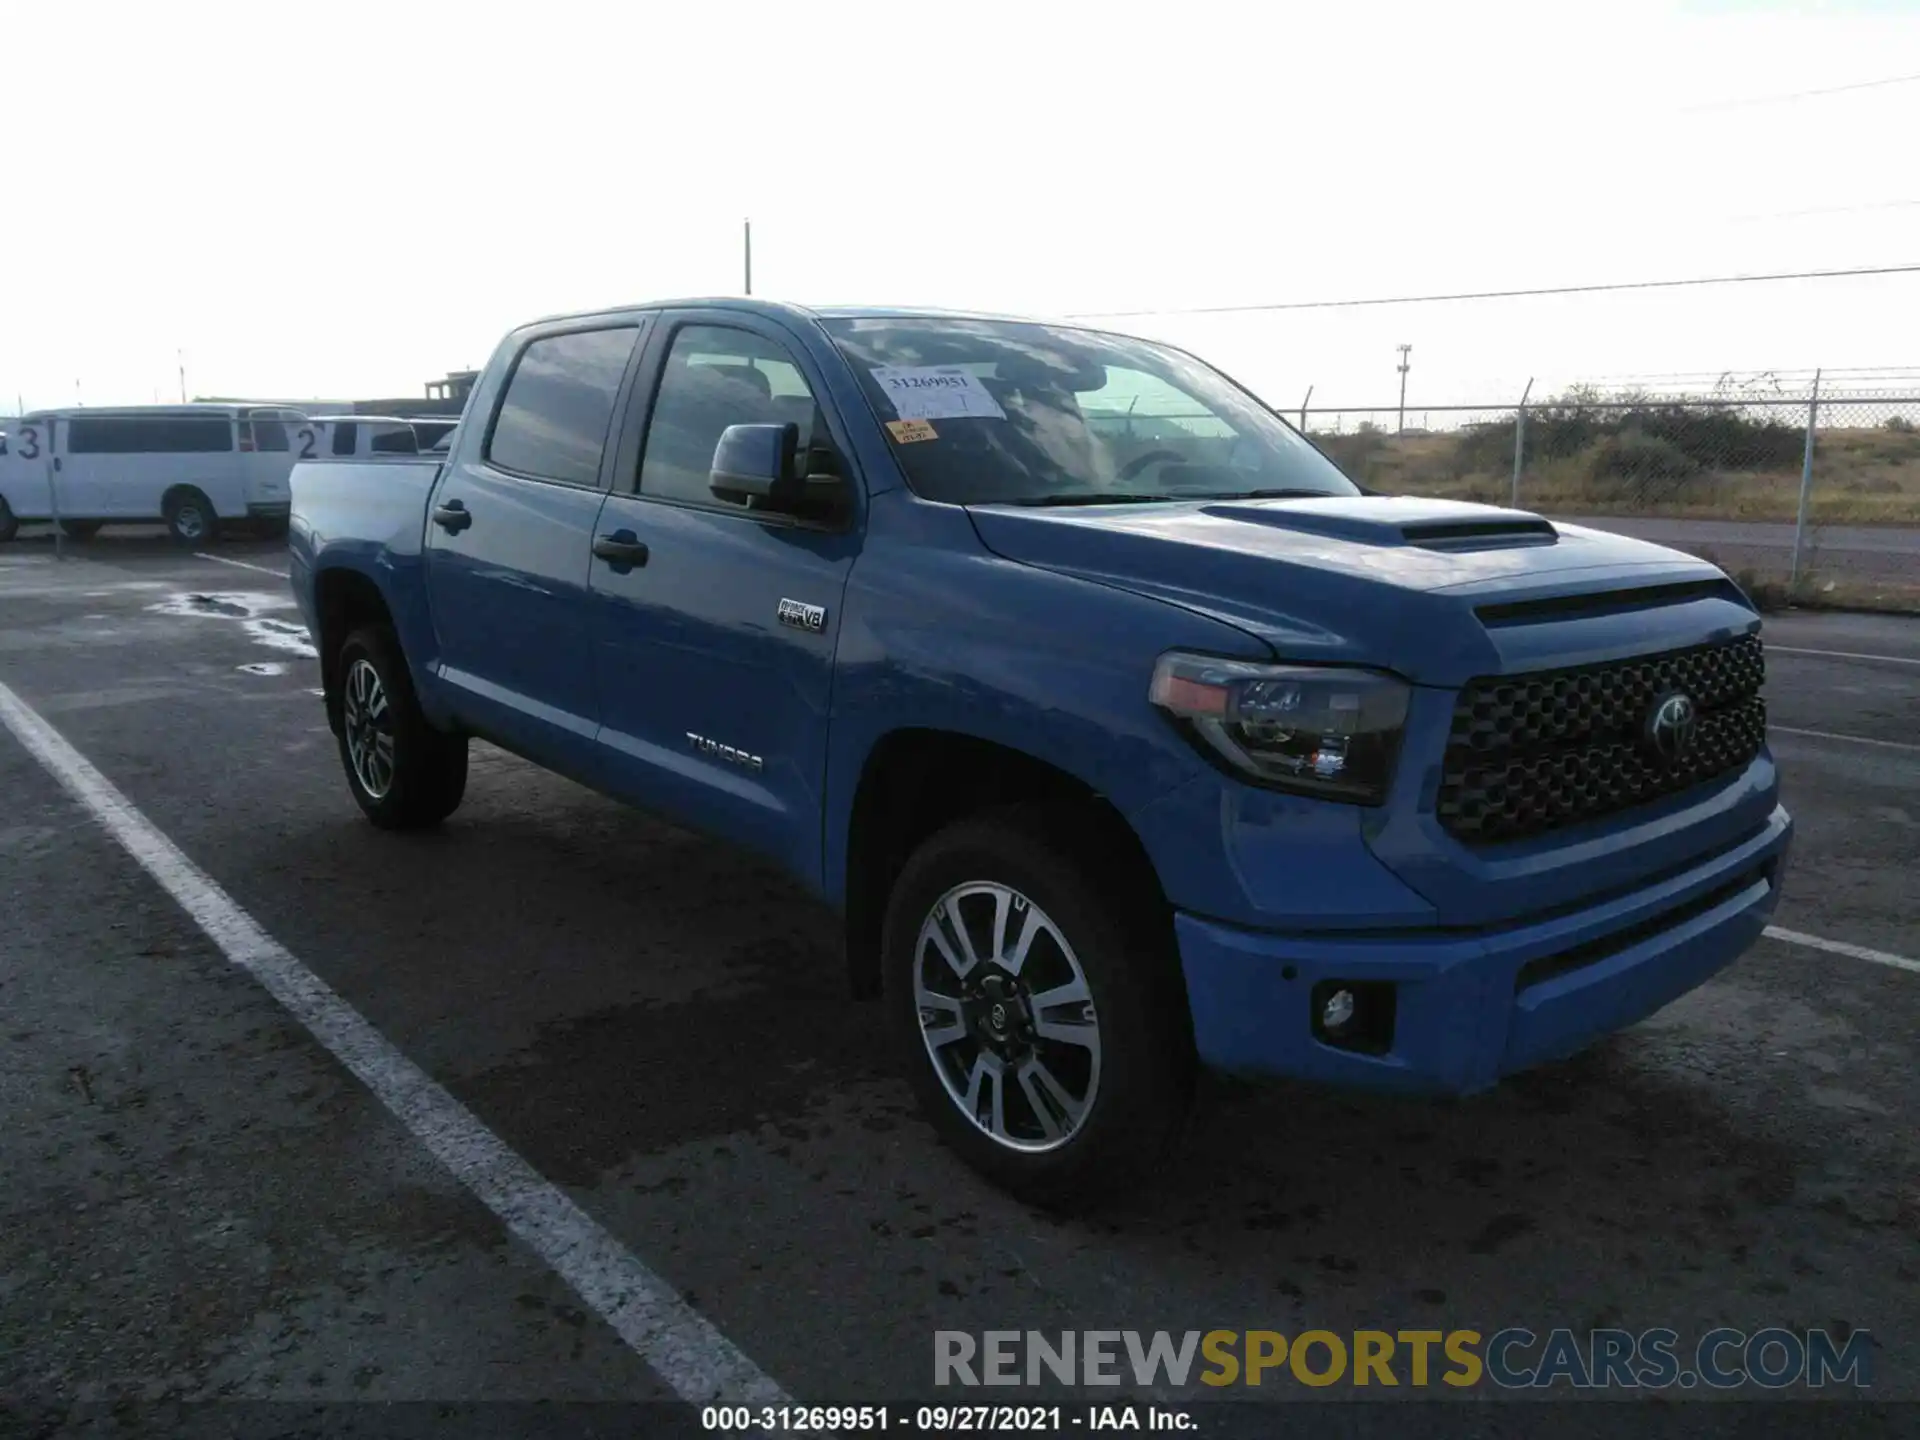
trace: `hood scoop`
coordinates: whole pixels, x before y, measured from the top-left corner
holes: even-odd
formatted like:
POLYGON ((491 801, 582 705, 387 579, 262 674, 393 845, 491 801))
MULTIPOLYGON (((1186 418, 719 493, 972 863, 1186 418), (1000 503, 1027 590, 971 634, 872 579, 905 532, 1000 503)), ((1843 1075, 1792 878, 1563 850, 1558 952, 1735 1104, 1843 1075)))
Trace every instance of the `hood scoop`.
POLYGON ((1205 513, 1222 518, 1338 540, 1380 546, 1403 546, 1443 552, 1479 551, 1556 544, 1561 536, 1550 521, 1531 513, 1464 502, 1408 497, 1329 497, 1324 500, 1293 500, 1274 502, 1227 502, 1205 506, 1205 513))
POLYGON ((1482 550, 1520 544, 1531 545, 1556 543, 1559 537, 1556 528, 1543 517, 1517 516, 1513 519, 1413 525, 1401 527, 1407 543, 1424 549, 1445 551, 1482 550))

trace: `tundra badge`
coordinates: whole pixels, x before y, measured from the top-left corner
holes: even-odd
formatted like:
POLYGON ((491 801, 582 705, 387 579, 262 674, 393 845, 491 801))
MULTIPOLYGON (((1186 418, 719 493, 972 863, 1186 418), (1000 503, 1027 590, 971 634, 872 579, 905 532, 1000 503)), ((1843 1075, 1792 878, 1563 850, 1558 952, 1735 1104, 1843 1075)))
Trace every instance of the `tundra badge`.
POLYGON ((686 732, 686 737, 695 751, 701 754, 726 761, 756 772, 762 771, 764 767, 763 758, 692 732, 686 732))
POLYGON ((813 633, 823 633, 827 614, 825 607, 806 603, 783 597, 777 606, 777 615, 781 624, 813 633))

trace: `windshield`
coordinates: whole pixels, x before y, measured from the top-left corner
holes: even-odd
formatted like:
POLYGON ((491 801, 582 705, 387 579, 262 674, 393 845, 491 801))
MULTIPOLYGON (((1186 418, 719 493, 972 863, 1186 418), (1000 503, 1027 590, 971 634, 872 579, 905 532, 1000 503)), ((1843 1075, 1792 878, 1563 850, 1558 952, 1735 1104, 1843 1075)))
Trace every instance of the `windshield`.
POLYGON ((1186 355, 1140 340, 1036 323, 924 318, 827 319, 825 327, 850 364, 887 431, 913 492, 927 499, 960 504, 1083 504, 1285 495, 1356 495, 1360 491, 1294 430, 1224 376, 1186 355))

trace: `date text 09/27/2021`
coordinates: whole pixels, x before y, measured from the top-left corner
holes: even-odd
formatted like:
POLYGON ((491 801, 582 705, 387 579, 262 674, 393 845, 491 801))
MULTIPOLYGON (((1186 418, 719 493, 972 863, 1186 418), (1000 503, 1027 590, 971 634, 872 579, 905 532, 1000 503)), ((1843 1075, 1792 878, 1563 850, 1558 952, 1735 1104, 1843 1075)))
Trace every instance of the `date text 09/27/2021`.
POLYGON ((1005 1405, 837 1406, 706 1406, 701 1411, 702 1428, 712 1432, 777 1431, 832 1433, 902 1431, 914 1433, 1024 1433, 1056 1434, 1075 1430, 1181 1432, 1197 1429, 1197 1422, 1186 1410, 1125 1402, 1074 1406, 1005 1405))

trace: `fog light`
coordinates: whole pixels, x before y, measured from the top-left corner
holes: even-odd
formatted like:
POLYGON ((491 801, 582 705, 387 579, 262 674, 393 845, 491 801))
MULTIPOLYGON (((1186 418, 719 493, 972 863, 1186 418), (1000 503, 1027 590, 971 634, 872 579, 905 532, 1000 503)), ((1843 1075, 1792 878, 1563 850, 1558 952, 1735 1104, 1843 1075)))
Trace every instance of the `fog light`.
POLYGON ((1355 1013, 1356 1001, 1352 991, 1344 988, 1335 991, 1325 1002, 1321 1016, 1322 1029, 1331 1035, 1336 1035, 1348 1025, 1355 1013))
POLYGON ((1320 981, 1311 988, 1309 1012, 1311 1030, 1316 1039, 1335 1048, 1367 1054, 1382 1055, 1392 1051, 1397 1008, 1397 987, 1393 982, 1349 980, 1334 978, 1320 981))

